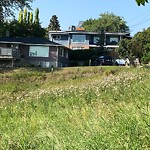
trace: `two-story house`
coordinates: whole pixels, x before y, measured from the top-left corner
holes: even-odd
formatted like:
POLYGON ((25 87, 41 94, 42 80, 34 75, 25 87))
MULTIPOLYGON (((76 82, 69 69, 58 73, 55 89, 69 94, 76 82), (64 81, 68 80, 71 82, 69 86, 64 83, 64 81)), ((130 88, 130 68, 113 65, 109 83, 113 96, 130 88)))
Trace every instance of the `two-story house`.
MULTIPOLYGON (((59 43, 73 50, 82 49, 88 49, 92 48, 99 47, 98 42, 100 35, 100 33, 96 32, 88 32, 83 29, 82 31, 80 27, 80 31, 77 27, 77 30, 76 27, 72 26, 69 31, 49 31, 49 40, 54 42, 59 43)), ((105 34, 104 47, 107 47, 105 48, 110 49, 118 47, 118 43, 122 38, 126 38, 130 37, 130 33, 114 33, 106 32, 105 34)))
MULTIPOLYGON (((74 26, 73 26, 67 31, 49 31, 49 40, 63 45, 73 50, 86 49, 96 48, 101 47, 98 45, 98 41, 101 36, 100 37, 100 33, 96 32, 88 32, 86 31, 82 28, 77 28, 74 26)), ((115 51, 114 52, 115 48, 119 47, 118 44, 119 41, 124 38, 131 38, 130 35, 130 33, 122 32, 117 32, 113 33, 109 32, 105 32, 104 35, 104 46, 109 52, 115 60, 118 56, 118 55, 115 51)))

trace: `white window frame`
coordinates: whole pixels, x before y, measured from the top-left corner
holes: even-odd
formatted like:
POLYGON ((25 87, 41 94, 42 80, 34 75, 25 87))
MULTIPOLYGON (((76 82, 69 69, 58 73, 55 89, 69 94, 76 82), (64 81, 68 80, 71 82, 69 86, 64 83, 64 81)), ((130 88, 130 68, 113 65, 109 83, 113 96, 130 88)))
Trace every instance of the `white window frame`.
POLYGON ((49 47, 39 46, 29 46, 29 57, 49 57, 49 47), (45 53, 41 53, 40 51, 45 51, 45 53), (43 48, 43 49, 42 50, 42 48, 43 48), (39 54, 38 55, 38 53, 39 53, 39 54), (41 56, 41 54, 42 54, 42 55, 41 56))

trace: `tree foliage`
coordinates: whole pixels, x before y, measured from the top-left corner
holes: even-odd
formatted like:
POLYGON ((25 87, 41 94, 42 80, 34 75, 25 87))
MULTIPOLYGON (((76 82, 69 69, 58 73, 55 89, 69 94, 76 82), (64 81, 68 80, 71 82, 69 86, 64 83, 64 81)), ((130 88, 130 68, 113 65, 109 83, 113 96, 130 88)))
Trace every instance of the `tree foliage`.
POLYGON ((0 22, 2 23, 4 21, 3 10, 3 9, 0 5, 0 22))
POLYGON ((55 31, 60 31, 61 30, 60 27, 59 21, 57 16, 55 15, 54 14, 50 20, 50 22, 48 26, 48 30, 55 31))
POLYGON ((145 56, 147 61, 149 56, 150 50, 150 28, 147 29, 142 32, 139 32, 135 35, 134 36, 131 40, 125 39, 121 40, 119 44, 119 48, 117 50, 120 55, 124 57, 127 56, 131 57, 129 58, 133 58, 137 57, 141 59, 141 61, 142 59, 143 61, 145 56))
POLYGON ((22 9, 19 13, 19 17, 18 20, 14 20, 10 22, 5 22, 3 25, 3 30, 1 32, 1 36, 5 36, 7 31, 8 33, 9 31, 9 35, 12 37, 45 37, 45 32, 46 32, 44 28, 42 28, 40 22, 39 24, 39 19, 38 15, 39 14, 39 10, 38 10, 38 14, 37 13, 36 15, 37 10, 36 8, 34 22, 33 19, 33 13, 31 12, 27 12, 27 11, 26 7, 23 12, 22 9))
POLYGON ((4 8, 3 9, 3 14, 5 14, 5 16, 9 16, 14 15, 14 10, 17 9, 21 8, 21 9, 25 6, 28 8, 32 8, 30 7, 30 3, 31 3, 35 0, 1 0, 0 3, 0 7, 4 8))
POLYGON ((27 23, 27 8, 25 8, 24 11, 24 23, 27 23))
POLYGON ((145 5, 145 3, 148 3, 148 0, 136 0, 136 1, 139 6, 141 5, 145 5))
POLYGON ((35 11, 35 17, 34 22, 35 24, 39 24, 39 10, 38 7, 35 11))
POLYGON ((110 13, 106 12, 108 13, 103 13, 99 15, 101 16, 97 19, 93 19, 91 18, 85 21, 82 26, 88 31, 92 31, 97 32, 101 31, 101 29, 103 29, 105 33, 106 32, 128 32, 129 30, 129 28, 124 20, 124 19, 119 16, 114 15, 116 14, 110 13))

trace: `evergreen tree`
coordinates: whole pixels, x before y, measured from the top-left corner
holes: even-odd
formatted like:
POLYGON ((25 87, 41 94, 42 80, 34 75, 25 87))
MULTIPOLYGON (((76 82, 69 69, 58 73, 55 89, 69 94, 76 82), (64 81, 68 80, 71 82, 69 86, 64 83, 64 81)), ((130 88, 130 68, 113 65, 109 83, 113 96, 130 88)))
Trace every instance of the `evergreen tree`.
POLYGON ((50 20, 50 23, 48 27, 48 30, 56 31, 60 31, 61 30, 60 27, 59 21, 57 16, 55 15, 54 14, 50 20))
POLYGON ((27 23, 27 8, 25 8, 24 11, 24 23, 27 23))
POLYGON ((39 24, 39 10, 38 7, 35 11, 35 18, 34 22, 35 24, 39 24))
POLYGON ((30 24, 34 23, 33 22, 33 14, 34 13, 30 12, 29 21, 30 24))
POLYGON ((19 23, 23 23, 23 14, 22 10, 20 10, 19 15, 19 20, 18 21, 19 23))
POLYGON ((30 19, 30 12, 28 12, 27 18, 27 22, 29 25, 30 19))
POLYGON ((37 14, 34 14, 36 16, 34 21, 33 23, 33 13, 31 12, 27 12, 27 11, 26 7, 23 12, 22 9, 19 13, 19 17, 18 20, 14 20, 10 22, 7 22, 6 24, 5 31, 3 31, 0 25, 0 34, 3 35, 5 35, 3 34, 7 32, 6 31, 9 31, 11 37, 45 37, 46 32, 44 28, 42 28, 40 23, 39 22, 38 13, 39 15, 39 11, 38 9, 34 12, 37 14))

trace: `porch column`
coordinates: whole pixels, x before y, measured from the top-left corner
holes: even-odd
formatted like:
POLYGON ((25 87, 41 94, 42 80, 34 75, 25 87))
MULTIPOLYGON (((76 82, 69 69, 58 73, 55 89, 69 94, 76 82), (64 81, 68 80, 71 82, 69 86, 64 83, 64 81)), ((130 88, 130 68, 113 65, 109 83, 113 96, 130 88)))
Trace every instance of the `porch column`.
POLYGON ((14 65, 14 59, 12 59, 12 65, 11 65, 13 69, 14 65))

